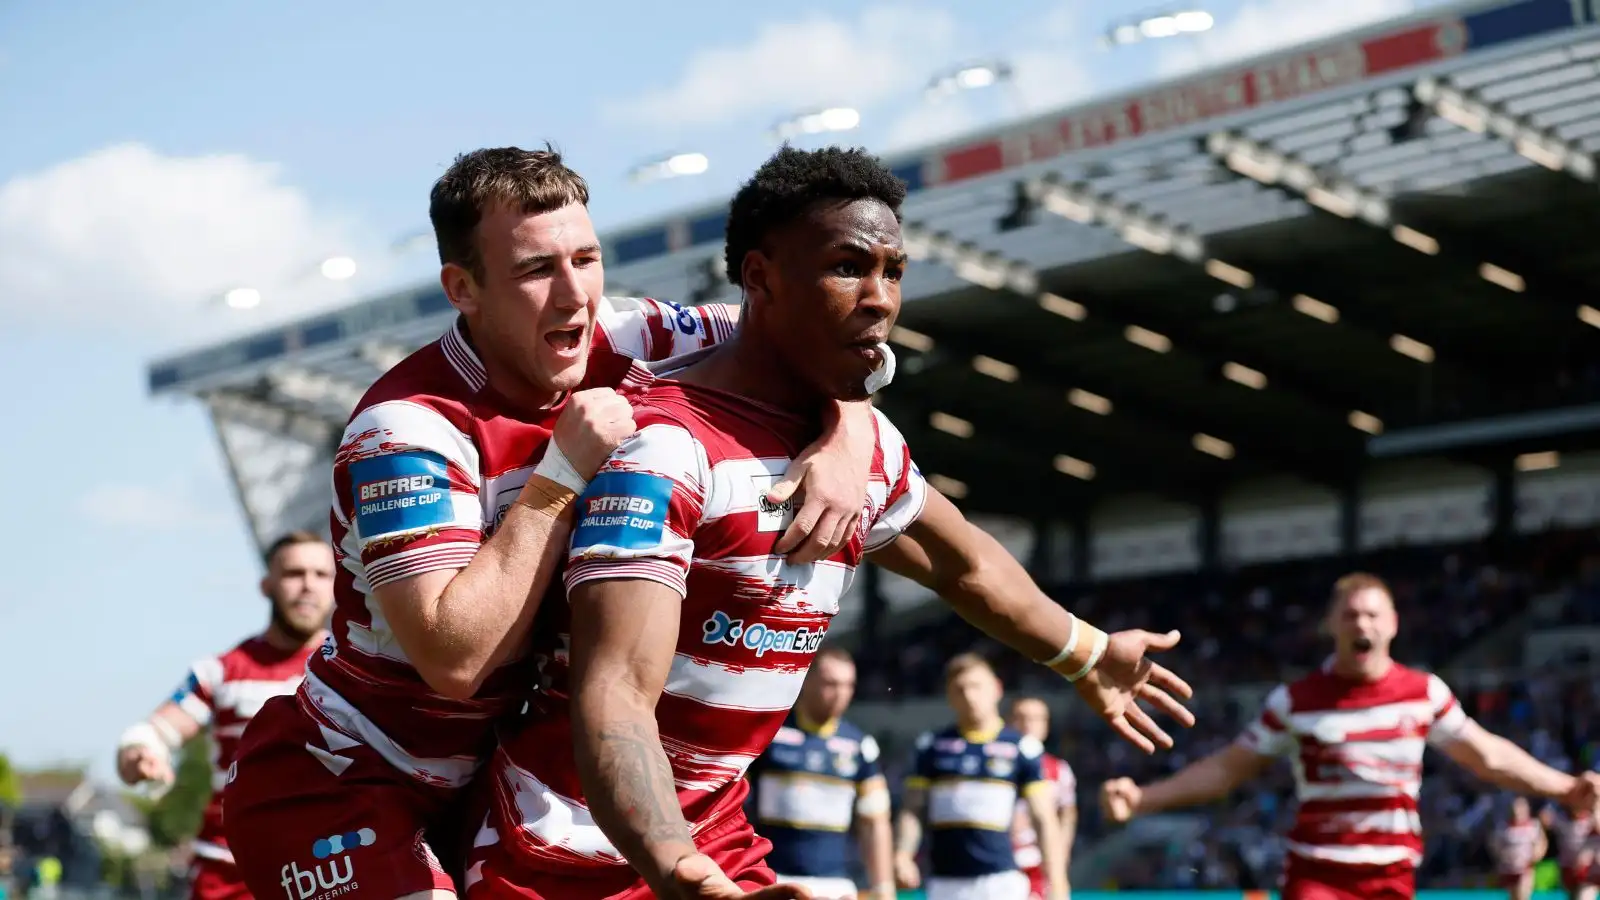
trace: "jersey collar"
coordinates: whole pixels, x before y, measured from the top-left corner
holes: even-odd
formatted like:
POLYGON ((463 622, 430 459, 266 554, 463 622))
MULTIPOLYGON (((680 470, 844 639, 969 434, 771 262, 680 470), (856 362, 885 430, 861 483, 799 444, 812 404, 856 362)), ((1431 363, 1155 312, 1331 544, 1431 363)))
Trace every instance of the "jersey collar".
POLYGON ((470 342, 464 319, 458 316, 450 328, 439 340, 440 347, 452 368, 462 379, 471 391, 475 393, 483 389, 487 383, 486 369, 470 342))
POLYGON ((826 738, 832 737, 838 730, 839 720, 835 718, 821 723, 817 723, 812 721, 800 711, 795 711, 796 723, 801 730, 826 738))
POLYGON ((989 729, 966 731, 961 732, 961 737, 969 743, 974 744, 984 744, 995 740, 1004 726, 998 726, 989 729))

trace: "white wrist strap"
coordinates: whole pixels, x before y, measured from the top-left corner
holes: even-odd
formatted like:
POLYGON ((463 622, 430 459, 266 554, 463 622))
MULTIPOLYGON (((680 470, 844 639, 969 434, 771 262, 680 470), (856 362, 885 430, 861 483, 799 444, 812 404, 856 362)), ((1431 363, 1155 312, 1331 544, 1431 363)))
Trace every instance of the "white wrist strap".
POLYGON ((118 745, 119 750, 134 746, 146 747, 165 754, 182 744, 181 737, 171 725, 163 720, 157 719, 153 721, 142 721, 127 728, 120 737, 118 745))
POLYGON ((544 477, 565 487, 577 494, 582 494, 587 486, 588 480, 578 473, 553 438, 548 442, 545 454, 534 470, 534 474, 544 477))
POLYGON ((1108 645, 1108 635, 1103 631, 1097 631, 1095 641, 1088 659, 1080 670, 1066 677, 1069 682, 1075 682, 1080 680, 1088 674, 1100 661, 1108 645))
POLYGON ((1048 668, 1053 668, 1068 659, 1075 650, 1078 639, 1080 627, 1080 620, 1073 615, 1068 638, 1062 650, 1055 656, 1042 664, 1048 668))

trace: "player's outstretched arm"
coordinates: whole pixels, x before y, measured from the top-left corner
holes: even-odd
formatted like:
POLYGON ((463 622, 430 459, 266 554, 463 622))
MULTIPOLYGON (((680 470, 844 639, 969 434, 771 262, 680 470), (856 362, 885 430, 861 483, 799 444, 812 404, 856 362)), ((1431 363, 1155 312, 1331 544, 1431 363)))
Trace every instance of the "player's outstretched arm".
POLYGON ((1192 690, 1181 678, 1147 658, 1147 651, 1169 649, 1179 641, 1176 631, 1161 636, 1137 629, 1108 635, 1071 614, 1042 592, 1019 563, 997 541, 972 524, 943 496, 929 489, 923 511, 905 532, 872 557, 876 562, 935 591, 967 621, 1016 650, 1048 666, 1075 683, 1079 693, 1124 738, 1147 752, 1172 745, 1172 738, 1135 702, 1142 699, 1160 708, 1186 727, 1193 724, 1193 715, 1174 697, 1191 698, 1192 690))
POLYGON ((1117 822, 1125 822, 1136 816, 1153 814, 1200 805, 1226 796, 1240 785, 1260 774, 1274 758, 1259 753, 1242 743, 1233 743, 1223 749, 1182 769, 1169 777, 1141 787, 1127 777, 1109 781, 1102 787, 1101 802, 1107 816, 1117 822))
MULTIPOLYGON (((426 506, 419 506, 419 523, 430 528, 419 535, 415 529, 392 537, 381 533, 382 512, 363 517, 359 500, 353 524, 361 542, 373 593, 402 651, 430 687, 441 695, 462 700, 474 696, 488 676, 524 646, 536 613, 566 553, 572 518, 571 504, 611 451, 635 429, 630 405, 611 389, 599 388, 574 393, 558 420, 546 452, 490 538, 474 549, 482 527, 478 492, 455 484, 449 436, 429 440, 423 425, 420 447, 392 455, 411 458, 407 465, 420 465, 430 457, 451 462, 437 470, 452 481, 450 490, 426 506), (467 562, 398 577, 410 567, 433 566, 458 559, 467 562), (461 509, 472 509, 471 522, 462 517, 461 509)), ((358 467, 376 465, 380 477, 414 477, 425 469, 384 469, 385 457, 370 457, 350 464, 352 489, 360 491, 358 467)), ((385 423, 357 418, 350 428, 368 431, 385 423)), ((416 413, 401 409, 392 415, 413 418, 416 413)), ((387 429, 404 436, 403 427, 387 429)))
POLYGON ((1571 809, 1593 809, 1600 797, 1600 774, 1586 773, 1576 776, 1561 772, 1543 763, 1512 742, 1488 731, 1472 720, 1465 717, 1453 733, 1453 739, 1435 743, 1452 760, 1483 780, 1507 790, 1560 800, 1571 809))

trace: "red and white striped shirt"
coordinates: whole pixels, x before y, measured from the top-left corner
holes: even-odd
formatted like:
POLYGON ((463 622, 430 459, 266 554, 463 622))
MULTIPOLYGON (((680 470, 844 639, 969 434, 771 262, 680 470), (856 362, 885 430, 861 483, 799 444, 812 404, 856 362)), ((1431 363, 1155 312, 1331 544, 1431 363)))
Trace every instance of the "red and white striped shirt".
MULTIPOLYGON (((332 534, 336 553, 335 610, 331 639, 312 660, 298 695, 303 709, 321 724, 374 749, 396 768, 426 785, 452 789, 466 784, 492 745, 491 723, 523 698, 531 673, 515 659, 491 674, 475 697, 459 701, 435 693, 414 669, 372 596, 373 588, 430 571, 463 569, 494 530, 542 457, 564 401, 532 414, 512 408, 488 383, 484 366, 459 320, 443 337, 408 357, 378 380, 358 403, 333 462, 332 534)), ((605 386, 623 393, 646 382, 650 373, 632 360, 685 354, 719 342, 733 333, 729 306, 685 308, 652 300, 606 299, 600 305, 588 369, 580 389, 605 386)))
MULTIPOLYGON (((661 741, 673 771, 683 812, 697 835, 739 814, 749 787, 742 776, 782 727, 839 602, 866 553, 889 544, 921 514, 927 489, 900 434, 881 413, 876 415, 877 447, 860 527, 844 549, 823 562, 794 566, 773 549, 794 514, 790 502, 774 508, 763 496, 818 430, 815 422, 725 392, 661 380, 635 412, 640 431, 620 446, 581 499, 566 579, 569 590, 599 579, 640 579, 658 582, 684 597, 675 654, 656 712, 661 741)), ((521 865, 541 871, 612 870, 627 865, 586 809, 571 752, 573 738, 566 696, 566 622, 541 622, 536 635, 554 642, 542 664, 547 689, 519 732, 505 737, 492 769, 496 800, 479 845, 501 841, 521 865)))
POLYGON ((201 827, 194 844, 195 856, 227 862, 234 860, 227 846, 222 821, 222 790, 246 726, 269 698, 292 694, 301 682, 312 647, 307 646, 285 651, 270 644, 258 635, 217 656, 194 661, 185 680, 169 699, 203 728, 211 730, 212 795, 204 811, 201 827))
POLYGON ((1519 822, 1508 823, 1495 835, 1494 848, 1497 867, 1500 874, 1519 875, 1528 871, 1539 861, 1535 856, 1540 839, 1543 835, 1543 827, 1535 818, 1519 822))
MULTIPOLYGON (((1039 847, 1038 838, 1026 800, 1018 800, 1012 832, 1013 849, 1017 867, 1032 878, 1036 874, 1041 875, 1042 857, 1039 847)), ((1077 783, 1073 771, 1067 762, 1046 752, 1041 761, 1042 773, 1045 780, 1055 784, 1058 810, 1075 808, 1077 783)))
POLYGON ((1422 859, 1423 839, 1417 804, 1425 745, 1442 746, 1456 739, 1469 720, 1446 684, 1436 676, 1394 664, 1384 676, 1372 682, 1351 681, 1324 668, 1291 684, 1277 687, 1269 696, 1258 719, 1243 734, 1239 740, 1262 755, 1291 757, 1299 802, 1297 821, 1286 842, 1289 853, 1315 862, 1356 867, 1415 867, 1422 859))
POLYGON ((1562 868, 1570 870, 1577 865, 1581 853, 1590 844, 1596 833, 1594 817, 1587 815, 1573 817, 1568 814, 1562 814, 1554 827, 1559 863, 1562 868))

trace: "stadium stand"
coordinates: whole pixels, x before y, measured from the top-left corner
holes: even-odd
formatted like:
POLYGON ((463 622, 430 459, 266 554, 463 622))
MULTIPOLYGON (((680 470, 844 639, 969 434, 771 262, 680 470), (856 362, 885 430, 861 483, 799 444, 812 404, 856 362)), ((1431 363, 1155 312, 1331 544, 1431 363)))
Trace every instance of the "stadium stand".
MULTIPOLYGON (((1394 581, 1402 614, 1401 658, 1443 671, 1475 713, 1543 756, 1592 767, 1600 740, 1592 665, 1600 650, 1600 320, 1594 156, 1600 145, 1600 31, 1594 2, 1493 0, 1463 3, 985 133, 892 161, 909 186, 905 234, 914 259, 898 330, 902 372, 883 400, 932 482, 982 520, 1054 593, 1106 626, 1182 627, 1187 636, 1178 661, 1203 689, 1197 726, 1172 754, 1146 760, 1074 716, 1059 687, 1002 661, 1012 688, 1053 691, 1065 757, 1078 769, 1086 835, 1101 833, 1090 792, 1104 777, 1173 768, 1230 740, 1273 682, 1318 661, 1316 622, 1332 579, 1359 565, 1394 581)), ((442 331, 452 314, 437 287, 423 286, 151 365, 150 391, 199 399, 214 418, 248 524, 257 538, 295 528, 325 528, 329 455, 354 401, 377 374, 442 331)), ((945 718, 936 674, 951 653, 985 646, 912 586, 868 567, 833 630, 862 656, 862 699, 852 716, 880 733, 893 776, 913 733, 945 718)), ((1282 782, 1156 837, 1167 864, 1081 845, 1078 861, 1098 885, 1270 887, 1288 803, 1282 782)), ((720 204, 605 236, 611 290, 698 303, 736 299, 719 275, 724 209, 720 204)), ((1428 885, 1481 881, 1482 835, 1498 800, 1479 786, 1438 772, 1427 787, 1428 885)))

